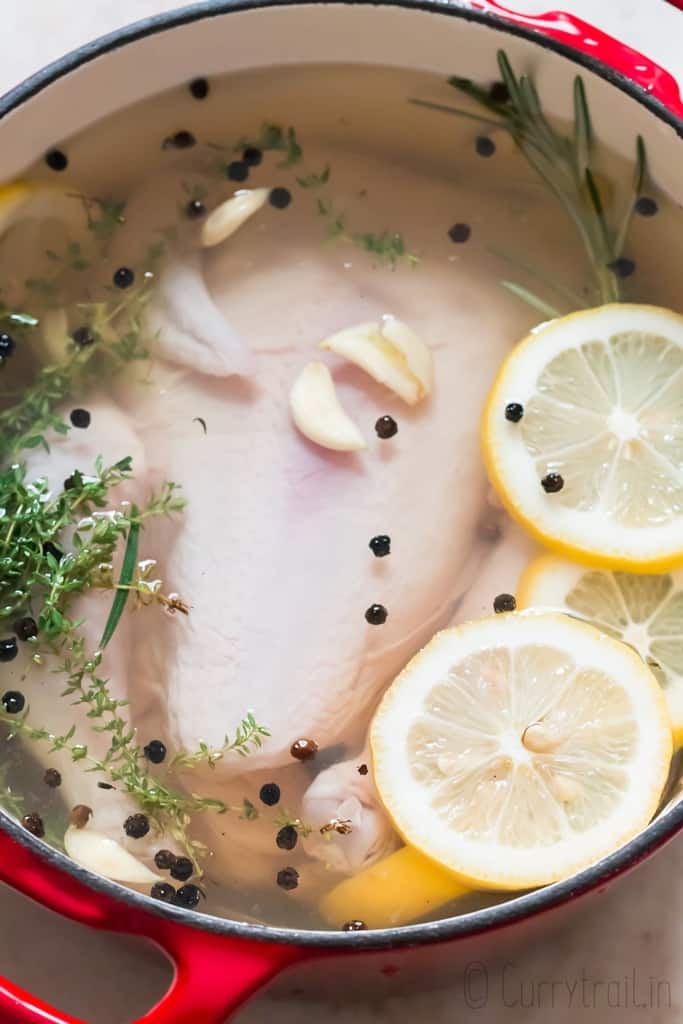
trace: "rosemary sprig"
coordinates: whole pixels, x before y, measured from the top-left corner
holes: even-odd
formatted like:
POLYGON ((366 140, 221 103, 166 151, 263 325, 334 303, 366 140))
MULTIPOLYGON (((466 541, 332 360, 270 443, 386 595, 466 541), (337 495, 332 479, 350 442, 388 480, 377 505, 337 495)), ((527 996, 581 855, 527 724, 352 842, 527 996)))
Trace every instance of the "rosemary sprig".
POLYGON ((129 594, 127 587, 133 578, 137 562, 137 557, 141 524, 137 507, 132 504, 131 511, 133 517, 128 534, 117 591, 98 647, 103 651, 113 636, 124 610, 129 594))
MULTIPOLYGON (((594 161, 594 140, 592 124, 583 81, 577 75, 573 88, 573 128, 571 134, 563 134, 551 125, 544 113, 533 79, 526 75, 516 75, 504 51, 498 51, 498 66, 505 89, 496 94, 469 80, 454 76, 449 79, 449 84, 486 111, 485 117, 462 109, 420 100, 411 101, 421 106, 462 117, 474 118, 485 124, 508 132, 529 163, 562 205, 575 227, 580 238, 594 278, 595 297, 601 302, 619 301, 621 297, 620 280, 616 273, 617 263, 622 254, 632 213, 646 173, 645 142, 638 136, 636 146, 636 164, 632 190, 621 218, 615 224, 610 221, 594 161)), ((543 312, 548 313, 555 308, 514 282, 505 281, 504 285, 543 312)))

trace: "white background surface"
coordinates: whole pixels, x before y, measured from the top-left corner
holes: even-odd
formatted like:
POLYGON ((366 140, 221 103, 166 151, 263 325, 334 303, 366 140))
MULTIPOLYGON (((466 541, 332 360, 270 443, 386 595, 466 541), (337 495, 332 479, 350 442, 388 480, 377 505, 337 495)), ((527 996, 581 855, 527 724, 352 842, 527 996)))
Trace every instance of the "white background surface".
MULTIPOLYGON (((680 1024, 683 1020, 683 973, 680 966, 683 947, 683 841, 679 840, 612 890, 595 912, 541 947, 519 951, 505 999, 494 974, 489 1004, 468 1014, 476 1024, 609 1024, 639 1022, 646 1024, 680 1024), (558 985, 553 1006, 547 985, 529 1008, 511 1005, 524 991, 529 1001, 533 983, 581 979, 582 972, 594 981, 613 982, 609 1006, 606 985, 595 1006, 585 1005, 577 992, 572 1000, 563 984, 558 985), (648 1000, 649 978, 668 981, 671 995, 670 1006, 663 987, 659 1006, 636 1009, 624 995, 623 978, 636 970, 641 1003, 648 1000), (622 978, 621 996, 616 999, 616 982, 622 978)), ((92 1024, 122 1024, 143 1012, 162 991, 167 979, 166 966, 142 947, 67 924, 0 887, 0 972, 92 1024)), ((30 73, 80 43, 132 20, 178 7, 181 0, 0 0, 1 26, 0 93, 30 73)), ((683 15, 659 0, 567 0, 563 3, 509 0, 510 5, 531 14, 562 6, 613 33, 683 78, 683 15)), ((274 1006, 265 996, 254 1000, 238 1017, 239 1024, 298 1023, 304 1018, 331 1021, 335 1024, 395 1024, 429 1018, 431 1024, 453 1024, 462 1017, 462 993, 435 993, 359 1007, 312 1006, 291 1002, 274 1006)))

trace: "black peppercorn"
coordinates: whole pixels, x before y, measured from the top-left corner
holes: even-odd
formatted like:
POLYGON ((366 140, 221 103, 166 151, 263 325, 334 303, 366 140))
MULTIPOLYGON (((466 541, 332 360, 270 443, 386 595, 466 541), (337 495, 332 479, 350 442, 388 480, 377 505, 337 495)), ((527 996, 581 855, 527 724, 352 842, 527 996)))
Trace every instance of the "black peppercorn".
POLYGON ((170 870, 171 877, 179 881, 185 882, 194 874, 194 866, 191 860, 187 857, 182 856, 175 859, 175 863, 171 865, 170 870))
POLYGON ((192 133, 182 129, 171 136, 166 138, 162 144, 162 149, 187 149, 192 147, 196 144, 196 140, 192 133))
POLYGON ((80 804, 73 807, 69 817, 71 825, 78 829, 83 829, 88 823, 93 814, 92 809, 86 805, 80 804))
POLYGON ((19 714, 24 709, 26 701, 24 696, 21 692, 15 691, 7 691, 2 695, 1 702, 7 714, 19 714))
POLYGON ((520 421, 524 414, 524 408, 519 402, 511 402, 506 405, 504 411, 505 417, 509 422, 516 423, 520 421))
POLYGON ((45 834, 45 830, 43 821, 39 814, 34 812, 25 815, 22 819, 22 824, 25 829, 34 836, 41 839, 45 834))
POLYGON ((93 344, 95 342, 95 338, 90 328, 86 326, 80 326, 73 331, 71 336, 73 341, 79 348, 83 348, 93 344))
POLYGON ((286 867, 278 872, 276 877, 277 885, 286 891, 294 890, 298 886, 299 880, 299 873, 294 867, 286 867))
POLYGON ((298 842, 298 833, 295 827, 291 825, 286 825, 279 830, 276 836, 276 844, 279 849, 290 851, 294 849, 298 842))
POLYGON ((160 764, 165 760, 167 752, 166 747, 162 741, 158 740, 153 740, 144 746, 143 750, 145 758, 154 764, 160 764))
POLYGON ((563 477, 557 473, 551 472, 541 479, 541 485, 546 493, 556 493, 563 489, 564 483, 563 477))
POLYGON ((318 745, 315 740, 304 738, 299 738, 290 746, 290 753, 293 758, 302 761, 306 761, 312 759, 318 751, 318 745))
POLYGON ((249 175, 249 166, 243 161, 233 161, 227 165, 225 173, 227 178, 232 181, 241 182, 245 181, 249 175))
POLYGON ((27 641, 37 636, 38 628, 36 621, 31 616, 25 616, 16 621, 13 628, 20 640, 27 641))
POLYGON ((104 782, 98 782, 98 784, 97 785, 99 789, 104 790, 112 790, 115 788, 112 784, 104 782))
POLYGON ((645 196, 639 196, 635 204, 635 209, 641 216, 648 217, 654 216, 658 211, 658 205, 655 199, 645 196))
POLYGON ((157 883, 153 885, 150 891, 150 895, 154 898, 164 902, 173 902, 176 895, 176 891, 174 887, 168 883, 157 883))
POLYGON ((18 653, 18 648, 16 638, 14 636, 0 639, 0 662, 9 662, 15 659, 18 653))
POLYGON ((626 278, 632 275, 636 268, 635 260, 625 257, 620 257, 607 264, 608 269, 612 270, 615 275, 620 278, 626 278))
POLYGON ((189 82, 189 91, 194 98, 198 100, 203 100, 208 96, 210 89, 209 83, 205 77, 199 77, 189 82))
POLYGON ((199 199, 189 200, 186 206, 186 214, 189 219, 198 219, 204 216, 206 212, 206 207, 199 199))
POLYGON ((508 102, 510 95, 507 85, 502 81, 494 81, 489 88, 489 99, 494 103, 502 104, 508 102))
POLYGON ((155 854, 154 860, 156 867, 160 870, 168 870, 173 867, 177 859, 175 854, 171 851, 162 849, 155 854))
POLYGON ((91 422, 91 415, 87 410, 80 408, 76 408, 70 412, 70 422, 74 427, 84 429, 88 428, 91 422))
POLYGON ((47 165, 52 171, 62 172, 68 167, 68 158, 60 149, 52 149, 46 153, 44 158, 47 165))
POLYGON ((197 906, 202 895, 201 891, 196 885, 189 883, 181 887, 177 892, 172 902, 176 905, 187 909, 191 909, 197 906))
POLYGON ((501 593, 494 598, 493 605, 495 614, 514 611, 516 607, 516 600, 514 596, 508 593, 501 593))
POLYGON ((78 484, 77 475, 74 473, 63 481, 63 486, 64 492, 75 488, 78 484))
POLYGON ((448 230, 448 235, 452 242, 457 243, 464 243, 469 240, 471 234, 471 230, 470 226, 464 223, 456 223, 448 230))
POLYGON ((137 813, 128 817, 124 823, 123 828, 127 836, 134 839, 140 839, 147 835, 150 829, 150 824, 148 816, 141 813, 137 813))
POLYGON ((394 418, 388 415, 384 415, 377 420, 375 424, 375 429, 377 436, 381 439, 388 439, 394 437, 398 431, 398 426, 394 418))
POLYGON ((492 139, 486 136, 478 136, 475 142, 475 148, 478 155, 484 157, 490 157, 495 153, 496 147, 492 139))
POLYGON ((135 279, 135 275, 133 270, 127 267, 120 267, 115 272, 113 276, 113 284, 120 289, 126 289, 133 285, 135 279))
POLYGON ((284 209, 290 205, 292 198, 291 193, 287 188, 281 187, 274 187, 269 194, 269 201, 272 206, 277 209, 284 209))
POLYGON ((367 930, 367 925, 363 921, 359 920, 351 920, 344 923, 341 930, 348 932, 355 931, 367 930))
POLYGON ((46 785, 50 788, 59 788, 62 782, 62 778, 60 772, 54 768, 50 768, 45 771, 43 778, 46 785))
POLYGON ((358 773, 362 776, 366 776, 368 773, 368 765, 364 763, 358 767, 358 773))
POLYGON ((0 360, 11 356, 15 349, 16 345, 14 339, 9 334, 2 332, 4 333, 0 333, 0 360))
POLYGON ((365 611, 365 618, 368 624, 375 625, 381 625, 386 622, 388 615, 387 609, 382 604, 373 604, 365 611))
POLYGON ((242 159, 248 166, 257 166, 262 162, 263 154, 259 148, 255 147, 248 147, 243 150, 242 159))
POLYGON ((51 541, 45 541, 42 546, 43 554, 47 556, 49 555, 56 559, 59 563, 64 556, 64 554, 61 549, 51 541))
POLYGON ((259 795, 260 800, 267 806, 274 806, 279 802, 281 793, 280 792, 280 787, 275 783, 267 783, 260 788, 259 795))
POLYGON ((382 558, 388 556, 391 551, 391 538, 387 535, 378 535, 370 539, 369 546, 374 556, 378 558, 382 558))

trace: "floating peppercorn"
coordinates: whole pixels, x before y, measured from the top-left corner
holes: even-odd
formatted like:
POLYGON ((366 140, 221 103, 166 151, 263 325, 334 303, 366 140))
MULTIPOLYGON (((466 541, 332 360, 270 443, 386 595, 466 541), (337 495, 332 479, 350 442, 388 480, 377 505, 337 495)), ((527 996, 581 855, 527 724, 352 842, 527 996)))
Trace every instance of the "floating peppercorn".
POLYGON ((95 343, 95 337, 90 328, 86 326, 80 326, 73 331, 71 337, 74 343, 80 348, 85 348, 95 343))
POLYGON ((612 270, 615 275, 620 278, 626 278, 632 275, 636 268, 635 260, 625 257, 620 257, 607 264, 608 269, 612 270))
POLYGON ((186 149, 191 148, 196 144, 196 140, 194 136, 191 132, 182 129, 164 140, 162 144, 162 149, 186 149))
POLYGON ((16 638, 14 636, 0 639, 0 662, 6 663, 15 659, 18 653, 18 648, 16 638))
POLYGON ((189 91, 194 98, 198 100, 203 100, 208 96, 210 89, 209 83, 207 79, 203 77, 197 77, 189 83, 189 91))
POLYGON ((15 691, 8 691, 3 694, 1 700, 2 704, 7 714, 18 714, 25 708, 25 697, 21 692, 15 691))
POLYGON ((516 600, 514 596, 508 593, 501 593, 494 598, 493 605, 493 609, 496 614, 506 612, 510 612, 516 610, 516 600))
POLYGON ((39 814, 33 812, 23 816, 21 822, 24 828, 35 837, 41 838, 45 835, 45 830, 43 821, 39 814))
POLYGON ((194 873, 194 866, 191 860, 187 857, 182 856, 177 858, 170 868, 170 875, 176 880, 184 882, 188 880, 194 873))
POLYGON ((467 242, 471 235, 471 230, 470 226, 464 223, 456 223, 448 230, 448 235, 452 242, 459 244, 467 242))
POLYGON ((267 806, 274 806, 279 802, 281 793, 280 788, 276 783, 266 783, 260 788, 259 795, 260 800, 267 806))
POLYGON ((358 773, 362 776, 366 776, 368 773, 368 765, 364 763, 358 767, 358 773))
POLYGON ((342 925, 342 930, 348 932, 356 931, 367 930, 367 925, 363 921, 359 920, 349 920, 342 925))
POLYGON ((304 738, 299 738, 293 742, 290 748, 290 753, 293 758, 302 761, 306 761, 312 759, 318 751, 318 745, 315 740, 304 738))
POLYGON ((198 199, 193 199, 188 202, 186 206, 186 214, 189 219, 198 219, 204 216, 206 212, 206 206, 198 199))
POLYGON ((31 616, 26 616, 17 620, 14 624, 14 630, 20 640, 27 641, 37 636, 38 628, 36 621, 31 616))
POLYGON ((489 88, 489 99, 494 103, 502 104, 508 102, 510 98, 508 87, 503 81, 494 81, 489 88))
POLYGON ((114 272, 113 279, 113 284, 120 289, 126 289, 133 285, 135 278, 134 272, 131 268, 125 267, 120 267, 114 272))
POLYGON ((189 883, 181 887, 177 892, 172 902, 176 905, 188 909, 192 909, 198 905, 202 894, 200 889, 196 885, 189 883))
POLYGON ((382 604, 373 604, 365 611, 365 618, 368 624, 375 625, 381 625, 385 623, 388 617, 387 609, 382 604))
POLYGON ((511 402, 506 405, 504 413, 507 420, 513 423, 519 422, 522 418, 524 414, 524 408, 519 402, 511 402))
POLYGON ((0 333, 0 359, 4 359, 12 355, 16 346, 14 339, 9 334, 2 332, 4 333, 0 333))
POLYGON ((494 141, 487 136, 478 136, 475 142, 475 148, 478 155, 484 157, 490 157, 495 153, 496 147, 494 141))
POLYGON ((299 873, 294 867, 286 867, 278 872, 276 877, 277 885, 286 891, 291 891, 298 887, 299 879, 299 873))
POLYGON ((161 901, 169 903, 173 901, 176 895, 176 891, 174 887, 168 883, 163 882, 161 883, 155 883, 150 890, 150 895, 154 898, 161 901))
POLYGON ((60 562, 64 556, 64 554, 60 548, 51 541, 45 541, 42 546, 43 554, 47 556, 49 555, 56 559, 57 562, 60 562))
POLYGON ((242 160, 249 166, 257 166, 262 163, 263 153, 259 148, 253 146, 245 148, 242 154, 242 160))
POLYGON ((148 816, 141 813, 137 813, 128 817, 123 824, 123 828, 127 836, 134 839, 139 839, 147 835, 150 829, 150 824, 148 816))
POLYGON ((635 204, 635 209, 641 216, 648 217, 655 216, 659 208, 656 200, 650 197, 644 196, 639 196, 635 204))
POLYGON ((102 790, 112 790, 115 788, 112 784, 104 782, 98 782, 98 788, 102 790))
POLYGON ((369 541, 369 546, 374 556, 378 558, 382 558, 388 556, 391 551, 391 538, 387 535, 376 535, 369 541))
POLYGON ((243 161, 232 161, 226 168, 226 177, 230 180, 238 182, 243 182, 249 177, 249 166, 243 161))
POLYGON ((76 474, 72 474, 67 478, 63 481, 63 487, 64 491, 67 491, 73 489, 77 486, 78 480, 77 482, 76 474))
POLYGON ((377 436, 381 439, 388 439, 394 437, 398 431, 398 426, 394 418, 389 415, 384 415, 377 420, 375 424, 375 429, 377 436))
POLYGON ((83 429, 87 429, 91 422, 91 415, 86 409, 78 408, 71 411, 69 419, 72 425, 77 428, 83 429))
POLYGON ((68 159, 65 153, 58 149, 52 149, 46 153, 44 158, 45 162, 50 169, 57 172, 62 172, 68 167, 68 159))
POLYGON ((298 833, 296 829, 293 825, 286 825, 279 830, 276 836, 276 844, 279 849, 290 851, 294 849, 298 842, 298 833))
POLYGON ((78 829, 83 829, 88 823, 93 814, 92 809, 86 805, 80 804, 73 807, 69 815, 70 823, 72 826, 78 829))
POLYGON ((60 772, 54 768, 50 768, 45 770, 44 777, 43 775, 44 783, 50 788, 59 788, 62 782, 62 778, 60 772))
POLYGON ((175 854, 171 851, 165 849, 161 849, 155 855, 154 860, 156 867, 160 870, 169 870, 175 864, 177 859, 175 854))
POLYGON ((277 209, 285 209, 290 205, 292 198, 291 193, 287 188, 281 187, 274 187, 269 194, 269 201, 272 206, 277 209))
POLYGON ((143 751, 145 758, 154 764, 160 764, 165 760, 167 753, 166 745, 161 740, 153 740, 144 746, 143 751))
POLYGON ((541 485, 546 493, 556 493, 563 489, 564 483, 563 477, 557 473, 551 472, 541 479, 541 485))

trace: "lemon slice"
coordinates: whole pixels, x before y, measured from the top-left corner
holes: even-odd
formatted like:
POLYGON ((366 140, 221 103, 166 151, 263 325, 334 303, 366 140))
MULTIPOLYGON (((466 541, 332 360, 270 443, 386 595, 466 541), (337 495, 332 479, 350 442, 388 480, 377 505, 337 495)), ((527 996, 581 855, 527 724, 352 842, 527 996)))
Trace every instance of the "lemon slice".
POLYGON ((322 914, 332 926, 340 927, 350 919, 362 920, 369 928, 397 927, 428 915, 452 900, 470 891, 456 876, 409 846, 405 846, 378 862, 339 883, 324 898, 321 905, 322 914))
POLYGON ((655 812, 667 777, 673 745, 665 700, 653 674, 634 650, 578 620, 556 613, 525 612, 504 614, 444 631, 410 662, 385 694, 370 728, 375 778, 382 801, 406 841, 454 873, 471 888, 522 889, 546 884, 570 875, 614 850, 644 827, 655 812))
POLYGON ((554 550, 600 566, 631 571, 659 571, 683 562, 683 317, 659 307, 618 304, 575 313, 542 326, 520 343, 504 362, 487 400, 482 423, 483 453, 490 477, 506 506, 530 532, 554 550), (506 418, 506 405, 521 405, 524 414, 514 422, 506 418))
POLYGON ((683 743, 683 569, 660 575, 638 574, 593 570, 553 555, 543 555, 532 561, 523 574, 517 590, 517 603, 520 608, 543 607, 563 611, 581 618, 614 637, 631 645, 649 665, 663 690, 667 703, 676 745, 683 743))

